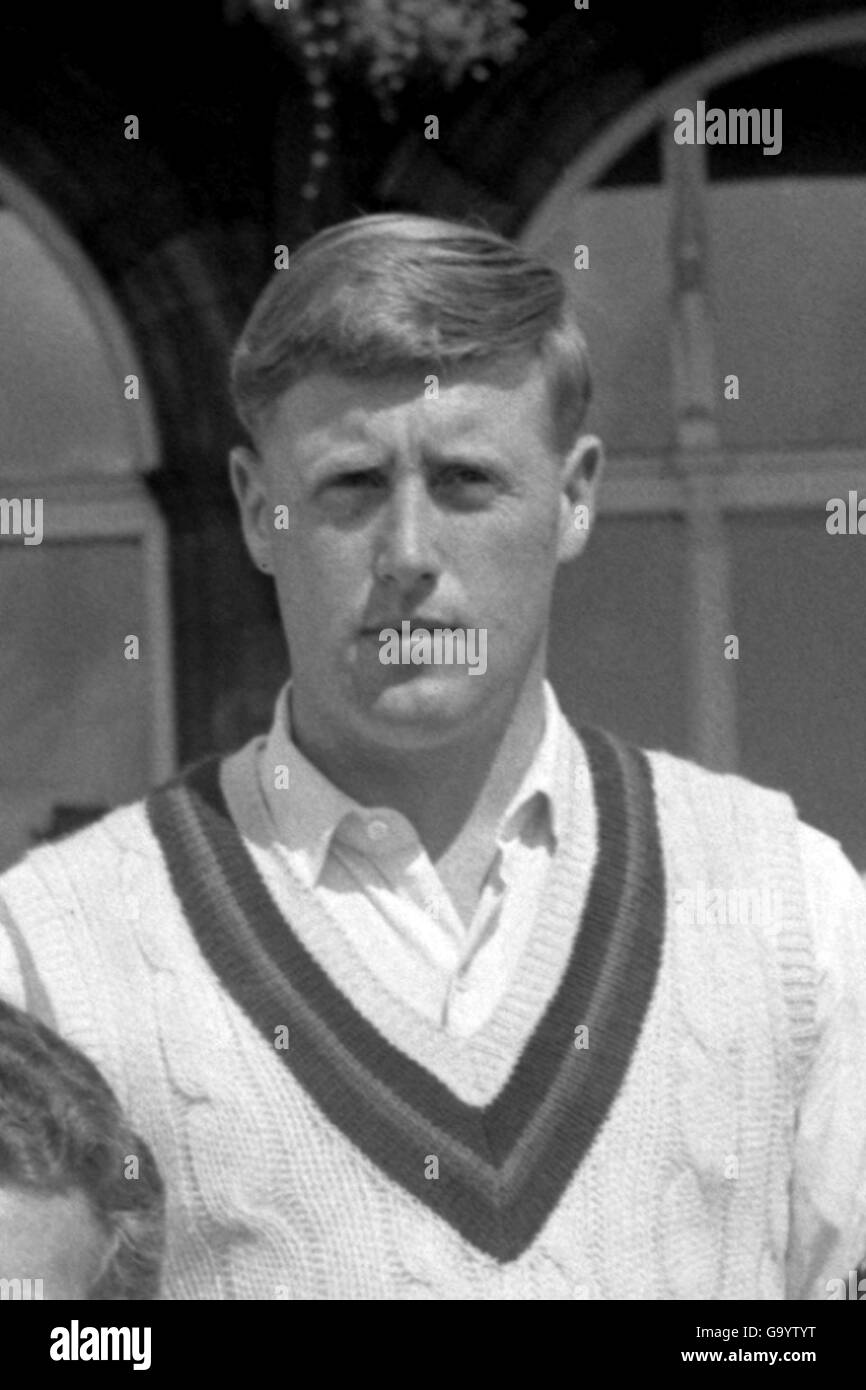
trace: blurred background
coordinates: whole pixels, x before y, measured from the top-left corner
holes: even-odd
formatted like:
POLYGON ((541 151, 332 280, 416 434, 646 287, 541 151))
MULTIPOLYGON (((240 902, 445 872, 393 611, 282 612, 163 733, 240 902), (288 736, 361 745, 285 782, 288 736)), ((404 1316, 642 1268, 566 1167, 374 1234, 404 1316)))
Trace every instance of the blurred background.
POLYGON ((270 586, 244 555, 227 479, 226 452, 239 438, 225 390, 228 353, 282 243, 292 248, 320 227, 356 214, 396 208, 481 218, 558 265, 580 303, 597 379, 591 422, 610 455, 599 522, 585 559, 561 573, 553 622, 551 674, 566 715, 792 792, 804 818, 835 836, 866 871, 866 535, 827 535, 827 501, 866 489, 866 137, 866 15, 859 5, 728 3, 689 13, 672 6, 493 0, 293 0, 288 12, 262 0, 172 6, 155 2, 105 18, 71 6, 6 13, 0 62, 0 497, 44 498, 43 544, 0 535, 0 868, 34 843, 82 823, 208 752, 229 749, 264 727, 289 666, 270 586), (700 100, 718 108, 781 108, 783 145, 775 157, 752 145, 676 146, 673 113, 700 100), (139 637, 140 660, 123 659, 127 636, 139 637), (428 115, 439 117, 439 139, 424 139, 428 115))

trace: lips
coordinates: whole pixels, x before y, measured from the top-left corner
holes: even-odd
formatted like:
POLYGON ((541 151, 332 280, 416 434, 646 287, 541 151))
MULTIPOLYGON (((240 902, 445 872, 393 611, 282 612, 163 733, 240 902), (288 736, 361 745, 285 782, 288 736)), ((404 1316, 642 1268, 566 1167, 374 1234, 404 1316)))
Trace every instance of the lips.
POLYGON ((463 625, 448 619, 421 615, 408 619, 404 617, 386 618, 377 624, 365 626, 362 630, 363 635, 377 635, 385 629, 392 629, 402 633, 402 624, 407 620, 410 624, 410 633, 421 631, 431 632, 437 628, 461 629, 463 625))

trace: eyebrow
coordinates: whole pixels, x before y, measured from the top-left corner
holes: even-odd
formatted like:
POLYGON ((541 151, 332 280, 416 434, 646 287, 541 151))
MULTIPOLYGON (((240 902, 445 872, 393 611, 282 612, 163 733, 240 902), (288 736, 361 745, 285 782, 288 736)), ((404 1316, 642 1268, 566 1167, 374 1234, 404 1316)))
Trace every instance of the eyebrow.
MULTIPOLYGON (((424 465, 456 464, 500 466, 509 462, 508 458, 486 447, 465 442, 450 448, 446 446, 423 449, 422 461, 424 465)), ((356 445, 347 445, 345 450, 333 451, 324 457, 315 459, 311 465, 311 476, 315 478, 334 470, 340 471, 342 466, 347 469, 355 467, 365 470, 393 467, 393 453, 387 457, 378 456, 371 458, 370 453, 359 450, 356 445)))

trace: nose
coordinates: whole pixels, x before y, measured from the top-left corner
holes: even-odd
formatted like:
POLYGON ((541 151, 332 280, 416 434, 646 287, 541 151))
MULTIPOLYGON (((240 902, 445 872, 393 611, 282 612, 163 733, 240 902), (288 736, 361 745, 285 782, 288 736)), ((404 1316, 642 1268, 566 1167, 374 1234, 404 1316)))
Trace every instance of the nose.
POLYGON ((416 476, 401 478, 395 485, 391 496, 381 515, 375 563, 376 578, 381 581, 391 581, 406 591, 423 580, 436 579, 439 567, 435 546, 437 519, 437 509, 428 494, 424 479, 416 476))

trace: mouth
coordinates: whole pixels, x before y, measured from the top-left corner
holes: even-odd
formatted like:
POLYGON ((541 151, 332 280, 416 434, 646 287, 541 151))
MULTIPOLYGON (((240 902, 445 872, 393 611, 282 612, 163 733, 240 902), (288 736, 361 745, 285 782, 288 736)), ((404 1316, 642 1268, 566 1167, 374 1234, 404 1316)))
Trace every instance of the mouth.
POLYGON ((388 618, 375 625, 368 625, 361 629, 362 635, 379 637, 380 633, 386 629, 390 629, 402 634, 402 624, 407 621, 410 625, 410 636, 417 632, 425 632, 431 635, 435 629, 443 629, 462 630, 462 624, 445 619, 420 615, 413 618, 388 618))

